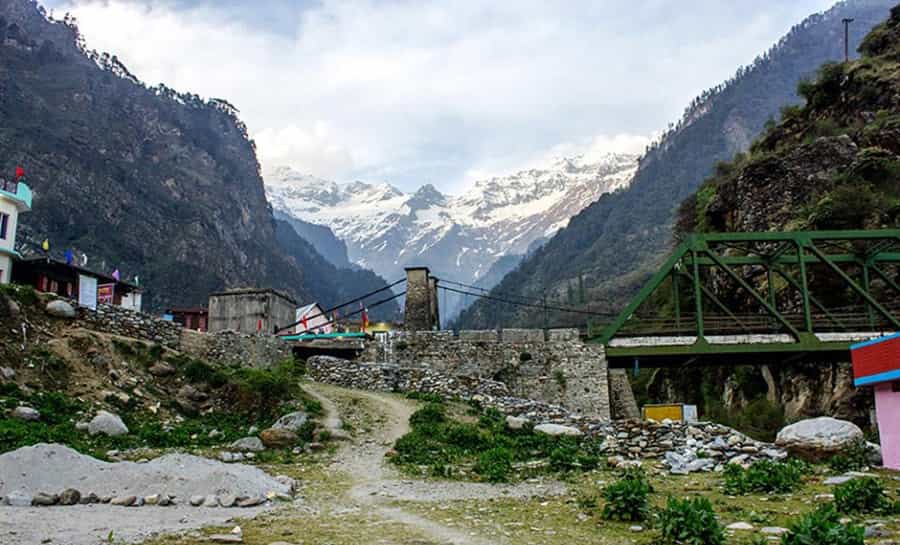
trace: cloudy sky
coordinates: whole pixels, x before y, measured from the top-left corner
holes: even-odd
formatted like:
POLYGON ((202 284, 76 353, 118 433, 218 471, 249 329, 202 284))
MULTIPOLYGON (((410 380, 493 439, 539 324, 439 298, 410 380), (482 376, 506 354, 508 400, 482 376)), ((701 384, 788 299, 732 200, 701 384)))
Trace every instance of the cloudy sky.
POLYGON ((481 177, 505 173, 557 156, 583 152, 640 151, 650 136, 678 118, 692 96, 730 76, 739 65, 748 63, 806 16, 829 7, 831 0, 596 0, 580 1, 354 0, 49 0, 44 3, 60 18, 67 10, 76 16, 90 48, 117 54, 130 70, 148 84, 163 82, 178 90, 227 99, 238 107, 256 142, 264 169, 285 164, 310 174, 338 180, 388 181, 408 191, 428 182, 454 194, 481 177))

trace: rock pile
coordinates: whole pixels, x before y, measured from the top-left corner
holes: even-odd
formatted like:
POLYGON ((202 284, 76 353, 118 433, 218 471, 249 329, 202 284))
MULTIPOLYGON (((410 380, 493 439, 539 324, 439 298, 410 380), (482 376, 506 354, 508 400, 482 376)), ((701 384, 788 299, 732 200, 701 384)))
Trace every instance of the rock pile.
POLYGON ((191 498, 202 497, 207 507, 250 507, 277 500, 290 500, 296 485, 294 480, 286 476, 273 477, 252 466, 228 465, 218 461, 184 454, 171 454, 143 463, 126 462, 108 463, 81 454, 63 445, 38 444, 0 455, 0 467, 4 468, 3 479, 0 483, 0 495, 4 504, 12 506, 44 506, 101 503, 122 506, 193 504, 191 498))

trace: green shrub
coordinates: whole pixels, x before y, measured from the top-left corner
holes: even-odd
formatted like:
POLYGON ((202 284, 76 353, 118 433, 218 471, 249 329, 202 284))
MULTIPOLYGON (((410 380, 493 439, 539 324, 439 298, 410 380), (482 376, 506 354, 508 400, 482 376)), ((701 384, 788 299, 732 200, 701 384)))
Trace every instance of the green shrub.
POLYGON ((864 528, 852 525, 841 525, 840 516, 831 504, 822 507, 813 512, 806 515, 798 521, 791 525, 789 532, 782 537, 781 545, 864 545, 864 528))
POLYGON ((867 477, 865 478, 853 479, 836 487, 834 491, 836 509, 841 513, 848 514, 870 513, 880 511, 892 510, 892 505, 885 493, 883 487, 876 478, 867 477))
POLYGON ((417 400, 434 403, 444 403, 445 401, 444 397, 438 394, 432 393, 411 391, 407 392, 405 396, 409 399, 417 400))
POLYGON ((507 448, 503 447, 495 447, 481 453, 473 470, 490 482, 506 482, 512 470, 513 456, 507 448))
POLYGON ((711 504, 708 499, 701 497, 681 500, 669 498, 665 509, 660 512, 659 525, 662 536, 662 543, 666 545, 722 545, 725 541, 724 531, 717 519, 711 504))
POLYGON ((832 470, 839 473, 845 473, 849 471, 860 471, 869 466, 872 453, 870 447, 861 439, 845 449, 845 451, 830 458, 827 463, 832 470))
POLYGON ((648 496, 652 492, 652 488, 642 473, 638 474, 632 473, 605 488, 603 494, 605 505, 602 513, 604 518, 610 520, 632 521, 633 522, 645 520, 649 514, 649 505, 648 496))
POLYGON ((767 460, 761 460, 752 464, 749 468, 745 469, 736 464, 727 464, 724 473, 724 486, 726 494, 737 495, 742 495, 750 493, 786 493, 794 491, 801 486, 803 475, 809 471, 808 465, 798 460, 792 460, 785 462, 774 462, 767 460))
POLYGON ((442 423, 446 421, 445 407, 441 404, 432 402, 419 409, 411 416, 409 421, 411 426, 414 427, 424 425, 432 425, 442 423))
POLYGON ((171 362, 179 369, 181 373, 188 382, 194 384, 204 383, 214 388, 218 388, 223 386, 228 383, 228 377, 224 372, 203 361, 181 356, 171 359, 171 362))

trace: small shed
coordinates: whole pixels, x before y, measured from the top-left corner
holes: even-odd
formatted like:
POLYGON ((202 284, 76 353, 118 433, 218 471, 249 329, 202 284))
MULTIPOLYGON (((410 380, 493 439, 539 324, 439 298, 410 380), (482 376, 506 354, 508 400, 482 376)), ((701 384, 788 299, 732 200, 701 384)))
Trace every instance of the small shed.
POLYGON ((333 323, 325 313, 324 309, 316 302, 299 307, 296 311, 296 322, 295 333, 300 334, 306 333, 321 334, 330 334, 334 332, 335 328, 333 323), (306 320, 304 324, 304 317, 306 320))
POLYGON ((896 470, 900 470, 900 332, 851 346, 854 375, 854 382, 857 387, 870 386, 874 388, 877 421, 878 425, 884 466, 896 470))
POLYGON ((181 325, 186 329, 194 330, 204 332, 208 331, 208 309, 201 307, 191 307, 189 308, 177 308, 167 309, 165 314, 171 317, 172 321, 181 325))
POLYGON ((209 331, 214 332, 230 330, 241 333, 273 335, 277 330, 295 322, 297 303, 293 298, 286 294, 270 288, 241 288, 211 294, 209 298, 209 331))

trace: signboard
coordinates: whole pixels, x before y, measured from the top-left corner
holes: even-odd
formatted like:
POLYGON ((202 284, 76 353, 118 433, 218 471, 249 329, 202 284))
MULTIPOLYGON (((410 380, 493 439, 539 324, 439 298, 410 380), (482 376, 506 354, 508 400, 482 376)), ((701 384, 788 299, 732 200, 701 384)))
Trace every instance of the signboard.
POLYGON ((97 296, 98 294, 97 279, 91 276, 79 275, 78 286, 79 284, 78 304, 96 311, 97 305, 97 296))
POLYGON ((104 284, 97 287, 97 299, 98 303, 112 305, 114 301, 114 296, 115 284, 104 284))
POLYGON ((859 386, 896 380, 900 379, 900 333, 887 336, 850 346, 854 373, 855 385, 859 386))

